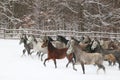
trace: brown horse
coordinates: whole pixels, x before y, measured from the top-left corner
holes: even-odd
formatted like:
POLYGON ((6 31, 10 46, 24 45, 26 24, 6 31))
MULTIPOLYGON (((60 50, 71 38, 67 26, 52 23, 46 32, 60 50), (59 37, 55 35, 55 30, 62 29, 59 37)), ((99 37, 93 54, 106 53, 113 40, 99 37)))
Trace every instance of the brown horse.
POLYGON ((113 65, 115 65, 116 59, 114 55, 112 54, 108 54, 104 56, 104 59, 108 61, 109 61, 109 65, 111 65, 113 62, 113 65))
POLYGON ((55 67, 56 68, 57 68, 56 59, 62 59, 66 57, 67 57, 68 61, 69 61, 66 66, 67 68, 68 66, 68 65, 71 61, 73 65, 73 69, 76 70, 74 67, 73 54, 71 54, 67 55, 66 52, 68 48, 63 48, 61 49, 55 48, 49 40, 48 40, 44 41, 44 42, 41 47, 43 47, 41 48, 47 47, 48 51, 48 56, 44 61, 44 66, 46 66, 46 64, 45 64, 47 60, 53 59, 52 60, 54 61, 55 67))

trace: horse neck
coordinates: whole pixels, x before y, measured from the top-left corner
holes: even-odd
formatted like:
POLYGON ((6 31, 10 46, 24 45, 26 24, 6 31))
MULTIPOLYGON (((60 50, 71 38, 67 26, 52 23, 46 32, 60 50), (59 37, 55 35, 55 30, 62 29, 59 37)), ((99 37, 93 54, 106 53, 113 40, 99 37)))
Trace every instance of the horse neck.
POLYGON ((34 48, 38 43, 39 42, 33 41, 32 42, 34 48))
POLYGON ((34 40, 36 43, 37 44, 38 43, 37 39, 34 38, 34 40))
POLYGON ((81 50, 82 50, 80 45, 76 45, 72 46, 72 47, 74 51, 74 53, 81 52, 81 50))
POLYGON ((61 37, 61 42, 65 43, 66 46, 69 40, 65 39, 67 38, 61 37))
POLYGON ((24 39, 23 43, 25 44, 23 45, 27 45, 27 39, 24 39))
POLYGON ((105 50, 103 48, 100 44, 95 48, 95 52, 97 52, 101 53, 105 50))
POLYGON ((65 43, 66 46, 69 40, 65 40, 61 42, 65 43))
POLYGON ((80 47, 79 45, 78 45, 74 47, 74 53, 77 59, 79 59, 81 55, 85 54, 84 53, 84 52, 80 47))
POLYGON ((52 51, 56 49, 49 40, 48 42, 48 51, 52 51))
POLYGON ((51 41, 55 41, 50 37, 48 35, 48 40, 51 41))

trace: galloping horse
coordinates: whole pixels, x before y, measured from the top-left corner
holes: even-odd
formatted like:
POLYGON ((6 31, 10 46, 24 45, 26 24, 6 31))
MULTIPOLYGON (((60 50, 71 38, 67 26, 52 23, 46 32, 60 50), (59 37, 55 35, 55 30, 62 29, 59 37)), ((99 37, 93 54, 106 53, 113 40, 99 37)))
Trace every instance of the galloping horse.
POLYGON ((27 43, 32 43, 33 47, 33 52, 37 52, 37 53, 40 58, 40 54, 41 56, 41 61, 44 60, 42 59, 43 55, 48 53, 47 48, 48 47, 42 48, 41 45, 43 44, 43 40, 39 38, 39 41, 36 39, 34 35, 30 35, 32 36, 29 36, 27 43), (41 53, 42 53, 43 54, 41 54, 41 53))
POLYGON ((27 49, 28 56, 29 55, 31 55, 31 51, 30 53, 31 49, 33 49, 33 45, 31 43, 27 43, 28 39, 26 35, 27 34, 23 34, 20 36, 20 40, 19 44, 25 43, 24 44, 25 49, 23 49, 23 56, 25 53, 27 49))
MULTIPOLYGON (((99 41, 98 40, 94 40, 94 41, 91 47, 93 51, 94 49, 95 51, 100 53, 104 56, 109 54, 113 54, 115 58, 119 65, 119 70, 120 68, 120 50, 107 49, 103 49, 103 47, 101 46, 99 41)), ((110 63, 109 62, 109 64, 110 64, 110 63)))
POLYGON ((42 44, 41 48, 42 46, 42 48, 47 47, 48 51, 48 56, 44 61, 44 66, 46 66, 46 64, 45 64, 47 60, 53 59, 52 60, 54 61, 55 67, 56 68, 57 68, 56 59, 62 59, 66 57, 67 57, 68 61, 69 61, 66 66, 66 68, 71 61, 73 65, 73 69, 76 70, 74 67, 74 62, 72 58, 73 58, 73 55, 72 54, 68 55, 67 56, 66 52, 68 48, 64 48, 60 49, 54 47, 52 43, 48 40, 47 40, 42 44))
POLYGON ((103 65, 103 56, 99 53, 93 53, 95 54, 89 53, 82 51, 80 46, 76 41, 72 39, 71 41, 70 39, 70 46, 72 46, 68 48, 67 53, 74 53, 76 57, 76 64, 81 64, 83 72, 83 74, 85 74, 85 70, 84 65, 87 64, 94 64, 98 66, 98 70, 102 68, 105 72, 105 67, 103 65))

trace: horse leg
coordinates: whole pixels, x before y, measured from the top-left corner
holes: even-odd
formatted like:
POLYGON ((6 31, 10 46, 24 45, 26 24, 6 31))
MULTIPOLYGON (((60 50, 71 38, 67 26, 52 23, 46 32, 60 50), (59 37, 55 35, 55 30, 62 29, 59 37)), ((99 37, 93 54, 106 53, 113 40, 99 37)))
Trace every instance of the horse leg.
POLYGON ((113 66, 116 65, 116 61, 113 61, 113 66))
POLYGON ((119 65, 119 71, 120 69, 120 61, 119 57, 116 57, 116 60, 119 65))
POLYGON ((108 61, 110 67, 112 64, 112 62, 110 61, 108 61))
POLYGON ((56 59, 53 59, 55 66, 55 68, 57 68, 56 59))
POLYGON ((23 49, 23 55, 21 56, 25 55, 26 49, 23 49))
POLYGON ((41 52, 37 52, 36 56, 37 54, 38 56, 39 58, 41 54, 41 52))
POLYGON ((28 55, 31 55, 30 50, 29 48, 26 48, 28 55))
POLYGON ((68 66, 71 61, 68 61, 67 65, 66 63, 66 69, 68 66))
POLYGON ((66 67, 68 67, 69 63, 73 61, 73 54, 69 54, 68 56, 67 54, 68 64, 67 62, 66 67))
POLYGON ((72 60, 72 57, 70 56, 72 54, 69 54, 68 56, 67 54, 68 64, 67 62, 66 66, 67 68, 69 64, 72 60))
POLYGON ((97 72, 98 74, 98 70, 102 68, 105 73, 105 67, 101 64, 97 64, 98 67, 97 72))
POLYGON ((120 62, 118 62, 119 68, 120 71, 120 62))
POLYGON ((83 69, 83 74, 85 74, 85 70, 84 63, 81 63, 82 71, 83 69))
POLYGON ((29 56, 30 54, 31 56, 30 50, 27 50, 29 56))
POLYGON ((41 61, 43 61, 43 58, 44 54, 45 53, 41 54, 41 61))
POLYGON ((67 56, 68 62, 66 65, 67 68, 70 62, 72 62, 73 68, 73 70, 77 71, 77 69, 75 69, 75 63, 72 58, 69 58, 69 56, 67 56))
POLYGON ((77 69, 75 67, 75 63, 72 59, 73 70, 77 71, 77 69))
POLYGON ((44 61, 44 66, 46 66, 46 61, 50 59, 51 58, 46 58, 44 61))
POLYGON ((76 57, 74 53, 72 53, 73 55, 73 57, 76 64, 76 57))

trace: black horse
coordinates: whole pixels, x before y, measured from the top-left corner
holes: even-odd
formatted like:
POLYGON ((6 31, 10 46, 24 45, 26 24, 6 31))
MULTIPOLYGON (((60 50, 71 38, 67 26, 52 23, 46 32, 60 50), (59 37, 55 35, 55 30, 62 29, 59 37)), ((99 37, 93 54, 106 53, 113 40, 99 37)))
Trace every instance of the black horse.
POLYGON ((30 53, 31 49, 33 49, 33 47, 32 43, 27 43, 28 38, 27 38, 26 34, 22 34, 20 37, 20 41, 19 44, 25 43, 24 44, 24 48, 26 49, 23 49, 23 56, 25 53, 27 49, 28 56, 29 55, 31 55, 31 51, 30 53))

